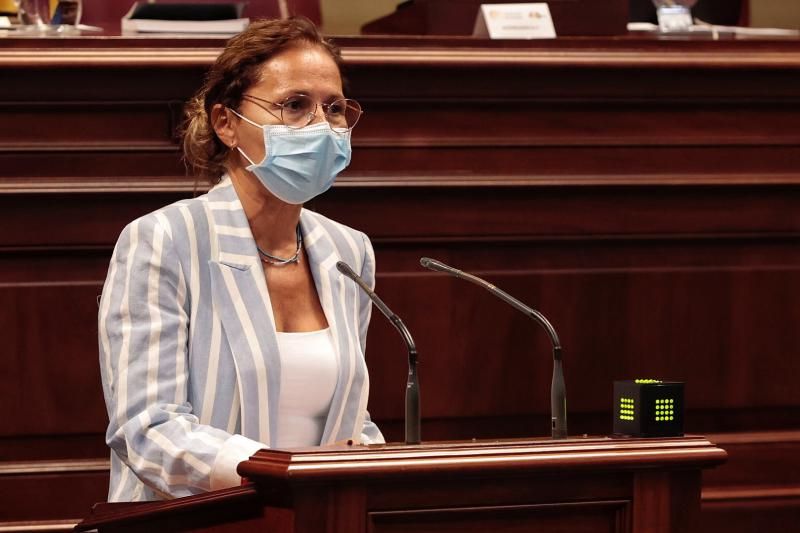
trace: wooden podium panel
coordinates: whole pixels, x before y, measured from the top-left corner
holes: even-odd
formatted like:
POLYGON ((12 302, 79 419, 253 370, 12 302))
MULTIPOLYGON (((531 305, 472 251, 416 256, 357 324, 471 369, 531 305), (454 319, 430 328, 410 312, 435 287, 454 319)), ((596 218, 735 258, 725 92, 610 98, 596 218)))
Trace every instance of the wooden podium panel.
POLYGON ((276 533, 344 532, 348 533, 439 532, 515 532, 662 533, 691 531, 699 516, 701 469, 723 463, 727 453, 700 436, 649 440, 597 438, 554 440, 514 440, 408 445, 346 446, 289 450, 263 450, 239 466, 239 472, 253 482, 247 486, 164 502, 141 504, 102 504, 75 531, 125 532, 132 531, 252 531, 256 528, 276 533))

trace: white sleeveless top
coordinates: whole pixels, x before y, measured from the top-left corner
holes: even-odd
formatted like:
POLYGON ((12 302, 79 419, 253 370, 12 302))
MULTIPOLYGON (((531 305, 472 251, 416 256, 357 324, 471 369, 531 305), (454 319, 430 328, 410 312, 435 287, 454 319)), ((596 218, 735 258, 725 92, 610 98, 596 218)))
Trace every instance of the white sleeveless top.
POLYGON ((276 332, 281 364, 280 393, 278 415, 276 448, 312 446, 316 446, 320 444, 330 406, 337 383, 339 365, 332 340, 330 327, 323 330, 308 332, 276 332))

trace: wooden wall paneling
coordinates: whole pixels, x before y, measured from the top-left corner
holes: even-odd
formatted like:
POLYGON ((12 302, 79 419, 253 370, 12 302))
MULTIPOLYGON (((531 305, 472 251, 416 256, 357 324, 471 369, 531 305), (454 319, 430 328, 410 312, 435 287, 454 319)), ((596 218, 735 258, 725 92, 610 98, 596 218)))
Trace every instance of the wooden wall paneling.
MULTIPOLYGON (((687 380, 687 431, 735 436, 763 430, 767 436, 732 453, 731 469, 708 479, 703 513, 726 524, 754 522, 765 508, 790 518, 796 511, 793 482, 779 465, 790 460, 777 432, 795 428, 800 404, 794 379, 800 340, 796 332, 800 225, 798 122, 800 51, 796 42, 688 42, 561 40, 549 44, 371 38, 342 40, 351 94, 368 110, 354 136, 355 160, 330 192, 308 206, 370 234, 378 260, 378 292, 408 324, 420 348, 424 438, 518 437, 548 434, 549 345, 540 329, 478 288, 420 269, 419 256, 431 256, 482 276, 544 312, 555 323, 564 344, 571 434, 609 432, 611 380, 649 375, 687 380)), ((96 300, 115 240, 123 226, 140 215, 204 189, 183 171, 175 134, 184 101, 198 88, 206 67, 219 51, 220 40, 135 40, 104 37, 68 41, 9 40, 0 52, 0 68, 14 83, 0 84, 0 113, 12 127, 0 131, 0 213, 0 330, 7 334, 0 358, 0 452, 2 461, 108 460, 102 437, 106 422, 97 372, 96 300)), ((394 330, 376 314, 370 329, 367 358, 372 377, 370 411, 390 439, 401 440, 406 356, 394 330)), ((104 491, 104 478, 75 486, 74 505, 104 491)), ((77 517, 66 508, 50 518, 77 517)), ((46 479, 31 473, 31 484, 46 479)))
MULTIPOLYGON (((126 184, 120 184, 122 190, 111 193, 74 191, 75 183, 58 192, 52 192, 53 184, 49 183, 43 193, 34 193, 36 186, 31 186, 26 193, 21 194, 14 190, 6 190, 0 196, 0 209, 8 223, 0 226, 0 245, 12 264, 24 265, 18 254, 29 253, 34 261, 39 257, 38 265, 44 268, 54 267, 47 272, 51 276, 63 276, 67 279, 87 280, 86 277, 68 277, 76 274, 66 269, 76 261, 91 273, 93 280, 103 282, 113 247, 122 229, 131 221, 151 211, 185 197, 191 197, 191 179, 187 190, 180 193, 151 190, 145 183, 139 190, 126 191, 126 184), (64 267, 57 270, 55 266, 64 267)), ((14 269, 14 274, 28 281, 39 280, 41 275, 24 268, 14 269)), ((88 187, 108 190, 114 182, 107 181, 103 184, 92 184, 88 187)))
POLYGON ((800 504, 797 497, 787 497, 757 498, 750 495, 737 499, 730 499, 726 501, 716 501, 704 503, 701 515, 701 531, 716 531, 734 533, 757 533, 765 531, 779 531, 794 527, 800 517, 800 504))
MULTIPOLYGON (((793 379, 794 362, 790 357, 765 366, 756 363, 765 351, 793 353, 799 345, 791 329, 777 330, 771 326, 778 318, 796 316, 797 310, 791 295, 798 282, 796 267, 781 265, 749 266, 733 261, 704 264, 705 255, 753 255, 765 251, 746 241, 722 245, 688 241, 666 244, 647 255, 635 244, 615 242, 532 243, 527 254, 507 250, 519 243, 498 246, 449 244, 437 257, 487 279, 546 313, 557 327, 565 350, 565 369, 572 413, 610 410, 612 380, 651 375, 688 381, 687 402, 691 409, 739 409, 779 407, 797 402, 793 379), (696 252, 699 264, 690 265, 680 261, 651 264, 662 256, 685 258, 696 252), (562 260, 542 265, 542 257, 562 260), (515 266, 510 273, 498 261, 515 266), (764 330, 773 331, 769 339, 761 335, 764 330), (615 258, 606 267, 602 258, 615 258)), ((383 256, 384 245, 377 243, 377 257, 383 273, 378 278, 378 290, 396 313, 406 317, 420 351, 425 414, 434 418, 466 415, 483 417, 547 412, 551 365, 549 343, 537 326, 476 287, 439 275, 423 273, 414 265, 394 271, 391 251, 383 256)), ((381 406, 392 406, 392 418, 402 415, 403 349, 394 331, 378 322, 370 333, 368 363, 387 369, 372 380, 373 414, 381 419, 385 414, 381 406)), ((403 255, 434 255, 430 244, 417 248, 404 246, 403 255)), ((717 430, 712 422, 695 426, 689 412, 688 431, 717 430)), ((590 432, 590 428, 572 427, 577 433, 590 432)))
MULTIPOLYGON (((3 531, 18 530, 36 531, 35 521, 54 521, 50 526, 59 526, 58 521, 69 522, 73 525, 88 511, 95 502, 104 500, 107 494, 108 480, 108 460, 90 460, 40 461, 25 462, 15 461, 0 462, 0 493, 2 500, 0 507, 0 527, 3 531)), ((42 530, 41 523, 38 530, 42 530)))
POLYGON ((176 140, 176 132, 182 120, 183 103, 200 84, 203 69, 185 65, 159 72, 135 67, 104 70, 96 68, 45 68, 41 65, 33 68, 10 68, 6 75, 21 82, 0 87, 0 101, 5 102, 0 110, 13 126, 5 129, 0 142, 0 188, 17 191, 43 184, 30 181, 43 179, 64 189, 95 185, 97 189, 118 187, 122 178, 141 187, 157 187, 165 182, 174 188, 176 184, 188 187, 176 140))
POLYGON ((797 167, 795 105, 755 102, 705 103, 696 101, 669 103, 652 100, 612 103, 605 101, 534 101, 510 98, 500 102, 450 97, 444 107, 441 102, 405 99, 389 102, 364 102, 367 110, 354 141, 359 149, 350 172, 357 176, 391 176, 401 169, 403 179, 425 176, 451 175, 487 179, 517 176, 537 181, 560 177, 566 180, 625 181, 638 184, 648 177, 661 183, 680 180, 695 183, 715 177, 729 179, 731 174, 746 176, 794 173, 797 167), (385 169, 387 160, 404 161, 397 170, 385 169))
POLYGON ((712 434, 711 437, 725 446, 729 454, 726 464, 704 474, 706 489, 709 493, 729 487, 737 491, 746 489, 757 490, 770 490, 758 482, 759 475, 768 471, 774 488, 798 491, 800 485, 800 432, 796 429, 778 431, 748 432, 732 434, 712 434))
MULTIPOLYGON (((481 275, 549 314, 564 341, 571 424, 575 434, 610 432, 611 380, 645 375, 669 376, 689 382, 688 432, 781 428, 795 420, 799 409, 792 407, 794 358, 780 358, 772 365, 757 365, 763 353, 795 353, 798 342, 791 325, 798 311, 795 304, 797 220, 793 216, 794 188, 691 188, 556 189, 488 188, 478 211, 467 200, 473 189, 441 187, 391 189, 391 203, 380 200, 380 189, 359 193, 346 187, 315 202, 318 210, 365 230, 373 236, 379 264, 378 291, 411 328, 420 349, 426 435, 435 438, 546 435, 550 367, 548 343, 537 327, 474 286, 422 270, 417 263, 419 256, 432 256, 481 275), (453 414, 469 415, 460 426, 453 414), (582 217, 570 215, 579 204, 582 217), (786 329, 775 328, 786 318, 786 329)), ((372 322, 367 359, 373 370, 371 412, 378 420, 391 419, 388 435, 401 439, 402 393, 405 376, 405 354, 394 330, 378 318, 372 322)))
POLYGON ((4 343, 2 382, 0 389, 0 415, 4 421, 0 432, 0 436, 70 433, 101 433, 104 429, 103 420, 105 416, 98 379, 96 350, 88 350, 96 341, 96 328, 86 328, 85 319, 97 313, 97 296, 102 288, 95 282, 86 283, 40 284, 36 286, 0 289, 0 297, 4 303, 0 323, 0 330, 17 332, 4 343), (63 303, 54 302, 71 302, 65 310, 63 303))
POLYGON ((795 524, 800 516, 800 433, 796 430, 711 435, 713 439, 725 447, 729 454, 728 462, 719 468, 704 472, 702 526, 706 530, 726 531, 734 533, 756 533, 762 531, 786 529, 787 524, 795 524))
POLYGON ((362 143, 402 146, 538 146, 546 147, 625 146, 661 147, 676 146, 775 145, 777 140, 794 144, 799 138, 793 127, 798 120, 796 107, 782 102, 764 102, 748 100, 721 102, 704 102, 700 100, 665 102, 643 95, 638 98, 615 102, 599 99, 564 99, 559 102, 528 96, 496 100, 451 96, 445 101, 404 98, 388 100, 369 100, 368 112, 359 123, 354 138, 362 143))
POLYGON ((75 149, 88 146, 125 146, 166 146, 173 150, 171 116, 163 110, 170 103, 156 102, 112 102, 106 103, 94 101, 80 102, 64 102, 54 101, 29 103, 25 107, 5 104, 0 111, 12 126, 0 132, 0 142, 5 148, 20 145, 45 150, 63 146, 75 149))
POLYGON ((0 359, 0 417, 4 422, 0 431, 0 460, 8 461, 108 457, 103 437, 107 421, 100 385, 97 344, 97 301, 105 278, 114 241, 124 225, 135 218, 157 207, 168 198, 156 194, 155 202, 148 205, 125 195, 29 195, 0 197, 0 207, 7 223, 0 226, 0 329, 6 333, 0 359))

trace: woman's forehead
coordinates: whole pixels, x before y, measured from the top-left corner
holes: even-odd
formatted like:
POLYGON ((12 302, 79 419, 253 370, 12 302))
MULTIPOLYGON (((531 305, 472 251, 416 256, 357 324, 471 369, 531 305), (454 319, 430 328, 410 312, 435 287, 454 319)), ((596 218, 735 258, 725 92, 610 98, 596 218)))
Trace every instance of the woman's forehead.
POLYGON ((311 45, 299 45, 283 51, 275 55, 261 66, 259 80, 254 88, 271 92, 303 92, 342 93, 342 82, 338 66, 328 51, 319 46, 311 45))

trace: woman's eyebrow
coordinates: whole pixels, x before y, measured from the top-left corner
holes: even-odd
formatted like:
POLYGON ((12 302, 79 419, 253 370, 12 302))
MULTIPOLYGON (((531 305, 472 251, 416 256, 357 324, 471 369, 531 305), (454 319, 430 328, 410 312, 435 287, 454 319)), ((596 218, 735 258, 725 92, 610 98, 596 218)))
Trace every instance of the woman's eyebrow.
POLYGON ((326 94, 320 93, 312 88, 308 87, 303 88, 288 88, 277 93, 280 95, 276 101, 281 101, 295 95, 301 95, 310 96, 314 99, 318 95, 323 95, 319 100, 322 102, 327 102, 345 98, 341 91, 337 91, 326 94))

